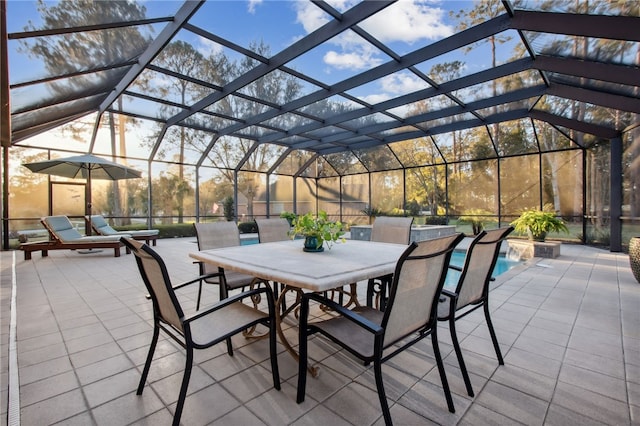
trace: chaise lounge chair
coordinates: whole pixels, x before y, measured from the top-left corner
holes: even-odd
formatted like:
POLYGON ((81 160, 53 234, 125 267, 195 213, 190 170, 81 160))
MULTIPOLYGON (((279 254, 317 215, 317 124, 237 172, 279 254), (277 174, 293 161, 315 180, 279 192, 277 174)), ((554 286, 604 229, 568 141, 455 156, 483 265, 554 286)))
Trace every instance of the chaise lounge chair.
POLYGON ((152 242, 152 246, 156 246, 156 241, 158 238, 159 230, 155 229, 143 230, 136 230, 118 231, 110 226, 102 215, 93 215, 88 218, 93 230, 99 235, 106 236, 118 236, 118 237, 130 235, 133 239, 143 241, 148 245, 152 242))
MULTIPOLYGON (((120 257, 120 247, 125 246, 120 240, 121 236, 129 237, 129 234, 121 234, 113 236, 82 236, 73 226, 67 216, 48 216, 41 219, 41 222, 49 233, 50 237, 49 241, 26 243, 20 245, 19 249, 24 251, 24 260, 31 260, 31 253, 35 251, 41 251, 43 258, 47 256, 49 250, 60 250, 65 249, 74 250, 81 249, 79 250, 113 248, 115 257, 120 257)), ((127 247, 125 252, 130 253, 130 251, 127 247)))

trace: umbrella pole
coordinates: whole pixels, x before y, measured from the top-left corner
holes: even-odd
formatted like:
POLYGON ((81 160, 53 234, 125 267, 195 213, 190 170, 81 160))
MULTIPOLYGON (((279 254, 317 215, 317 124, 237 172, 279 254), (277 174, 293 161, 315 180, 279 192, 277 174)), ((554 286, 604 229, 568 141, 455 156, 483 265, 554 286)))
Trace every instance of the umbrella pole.
MULTIPOLYGON (((90 217, 92 213, 91 192, 91 166, 89 163, 88 166, 87 181, 85 185, 85 203, 86 201, 85 210, 85 235, 89 236, 92 234, 90 217)), ((102 249, 89 248, 89 249, 78 250, 77 253, 82 254, 88 254, 99 253, 103 251, 102 249)))
POLYGON ((91 183, 91 165, 89 165, 88 169, 87 177, 87 181, 85 187, 85 203, 86 201, 85 210, 85 234, 88 236, 92 235, 92 231, 91 226, 90 217, 92 213, 92 205, 91 198, 92 194, 91 183))

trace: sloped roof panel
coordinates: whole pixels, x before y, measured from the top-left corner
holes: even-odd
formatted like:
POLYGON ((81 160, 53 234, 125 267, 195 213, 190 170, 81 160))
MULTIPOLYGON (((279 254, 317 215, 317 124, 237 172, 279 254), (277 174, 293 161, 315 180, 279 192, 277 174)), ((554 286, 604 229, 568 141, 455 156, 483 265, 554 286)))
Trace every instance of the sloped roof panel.
MULTIPOLYGON (((12 143, 19 144, 29 137, 96 111, 114 111, 151 123, 157 137, 149 158, 174 150, 163 147, 182 131, 199 136, 197 147, 184 161, 201 165, 220 162, 222 151, 241 145, 245 151, 221 166, 234 169, 247 158, 247 150, 267 145, 279 153, 275 161, 283 161, 285 148, 327 155, 327 165, 337 173, 348 174, 358 170, 380 169, 375 161, 362 165, 353 152, 385 152, 383 163, 390 168, 414 163, 386 145, 407 140, 435 140, 433 147, 443 162, 478 158, 479 153, 510 155, 509 145, 500 145, 515 127, 530 141, 534 128, 529 120, 538 120, 546 126, 602 135, 616 135, 640 113, 639 11, 628 2, 581 2, 527 3, 529 10, 508 3, 446 2, 278 2, 250 3, 230 1, 168 2, 119 2, 117 8, 104 9, 105 2, 88 2, 85 10, 74 10, 63 26, 56 13, 68 6, 62 3, 44 3, 40 11, 19 2, 9 1, 9 55, 12 143), (478 133, 503 122, 503 134, 491 134, 498 146, 454 156, 447 132, 478 133)), ((528 146, 515 151, 525 153, 548 148, 528 146)))

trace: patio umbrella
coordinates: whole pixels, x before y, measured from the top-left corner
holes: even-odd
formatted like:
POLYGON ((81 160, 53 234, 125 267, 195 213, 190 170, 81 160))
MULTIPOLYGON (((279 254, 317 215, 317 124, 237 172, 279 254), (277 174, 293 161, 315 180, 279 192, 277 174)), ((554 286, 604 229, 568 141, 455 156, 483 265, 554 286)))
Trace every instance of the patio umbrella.
MULTIPOLYGON (((92 179, 106 180, 116 180, 137 178, 141 178, 141 172, 123 165, 89 154, 56 159, 26 164, 22 164, 33 172, 53 175, 70 178, 86 178, 85 195, 86 204, 85 211, 86 216, 91 216, 91 183, 92 179)), ((90 235, 90 226, 86 226, 86 233, 90 235)))

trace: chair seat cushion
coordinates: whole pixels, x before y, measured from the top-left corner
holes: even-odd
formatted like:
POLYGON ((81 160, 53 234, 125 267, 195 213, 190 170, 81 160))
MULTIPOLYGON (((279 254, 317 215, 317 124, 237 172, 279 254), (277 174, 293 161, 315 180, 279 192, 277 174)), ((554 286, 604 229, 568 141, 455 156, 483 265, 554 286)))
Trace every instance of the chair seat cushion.
POLYGON ((123 231, 107 232, 106 233, 104 229, 100 229, 101 235, 106 235, 110 236, 112 235, 120 237, 124 235, 130 235, 133 237, 137 237, 157 235, 159 234, 159 230, 155 229, 147 230, 129 230, 123 231))
MULTIPOLYGON (((344 343, 349 348, 363 356, 369 358, 373 357, 374 339, 374 335, 348 319, 341 316, 322 321, 310 323, 309 325, 320 329, 325 333, 344 343)), ((381 324, 384 313, 376 309, 362 306, 353 309, 354 312, 364 317, 375 324, 381 324)))
MULTIPOLYGON (((236 289, 244 287, 249 285, 253 283, 256 277, 250 275, 238 272, 232 271, 225 271, 225 276, 228 289, 236 289)), ((218 278, 211 278, 204 281, 210 284, 219 284, 218 278)))
POLYGON ((130 237, 130 234, 119 234, 121 235, 107 236, 84 236, 80 238, 76 239, 68 240, 69 242, 78 243, 85 243, 104 242, 119 241, 121 237, 130 237))
POLYGON ((258 321, 268 317, 268 314, 246 304, 240 302, 236 302, 224 308, 206 315, 190 323, 193 340, 196 344, 206 345, 222 336, 226 336, 237 330, 245 328, 247 323, 254 321, 258 321))

